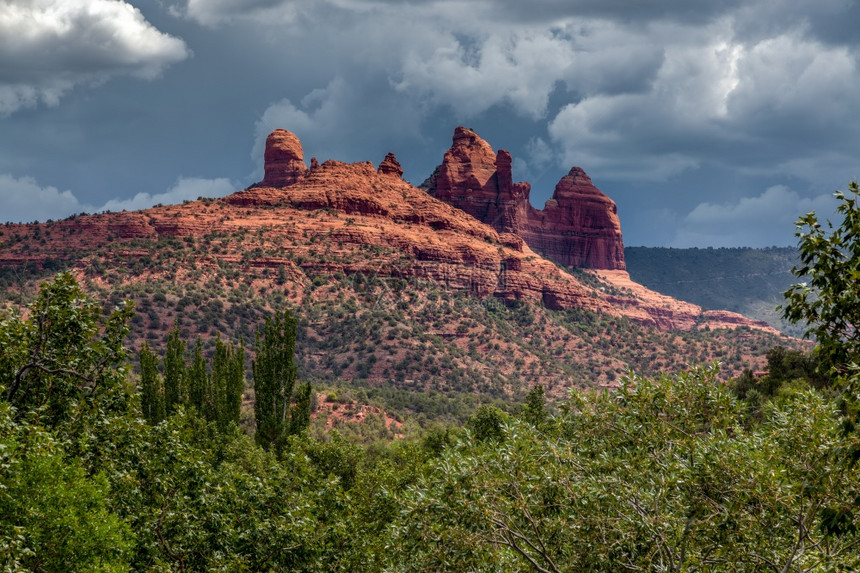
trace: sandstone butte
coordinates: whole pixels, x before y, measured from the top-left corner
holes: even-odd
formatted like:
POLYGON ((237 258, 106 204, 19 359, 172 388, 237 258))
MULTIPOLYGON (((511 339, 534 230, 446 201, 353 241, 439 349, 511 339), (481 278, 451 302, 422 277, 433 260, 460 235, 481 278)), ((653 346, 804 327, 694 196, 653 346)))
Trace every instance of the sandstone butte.
POLYGON ((500 232, 509 232, 520 236, 534 251, 564 266, 616 270, 625 270, 623 242, 616 204, 595 186, 581 167, 574 167, 556 185, 551 199, 547 201, 542 211, 529 204, 530 184, 512 181, 512 157, 505 149, 495 153, 490 145, 473 131, 459 126, 455 131, 451 148, 445 154, 442 163, 421 186, 433 196, 463 210, 500 232))
MULTIPOLYGON (((285 130, 275 130, 266 140, 264 180, 226 197, 128 212, 80 215, 56 222, 0 225, 0 266, 41 263, 51 259, 66 259, 81 278, 97 281, 105 264, 115 268, 147 254, 146 242, 169 237, 192 240, 220 237, 218 245, 179 262, 174 280, 180 280, 189 269, 236 268, 255 285, 273 281, 260 269, 281 269, 287 278, 288 299, 295 303, 312 294, 306 288, 318 275, 368 273, 383 277, 432 281, 444 289, 468 290, 474 297, 535 302, 552 309, 585 308, 668 330, 748 327, 778 335, 770 326, 727 311, 704 311, 701 307, 665 296, 633 282, 623 267, 620 230, 612 202, 595 190, 584 173, 576 169, 557 186, 555 203, 540 211, 529 209, 526 184, 509 185, 503 174, 509 174, 509 156, 501 152, 490 162, 491 148, 470 131, 458 128, 451 156, 435 174, 435 197, 402 179, 402 169, 391 153, 376 168, 369 161, 350 164, 332 160, 306 165, 300 139, 285 130), (544 249, 575 239, 570 218, 581 226, 580 237, 590 241, 586 247, 565 247, 555 255, 568 262, 602 262, 604 268, 567 271, 535 252, 529 245, 544 249), (468 175, 488 194, 510 189, 510 197, 526 198, 491 204, 482 199, 469 202, 460 181, 468 175), (473 162, 452 159, 469 146, 482 148, 473 162), (470 209, 485 218, 492 206, 499 217, 492 226, 471 215, 470 209), (462 196, 463 210, 437 198, 462 196), (321 242, 330 254, 327 259, 318 256, 321 242), (351 256, 375 248, 372 258, 351 256)), ((127 280, 159 279, 158 270, 146 271, 127 280)))

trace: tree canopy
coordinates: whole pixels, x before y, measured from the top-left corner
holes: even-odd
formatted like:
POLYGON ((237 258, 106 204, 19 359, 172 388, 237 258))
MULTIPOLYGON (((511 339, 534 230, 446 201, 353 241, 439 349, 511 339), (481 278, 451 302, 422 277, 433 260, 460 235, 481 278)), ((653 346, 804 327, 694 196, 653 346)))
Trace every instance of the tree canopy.
MULTIPOLYGON (((246 435, 234 422, 239 351, 218 341, 210 363, 196 344, 189 358, 186 343, 171 335, 162 365, 148 345, 141 348, 140 387, 128 372, 122 340, 131 310, 125 304, 106 316, 68 274, 43 285, 27 313, 7 315, 0 323, 0 564, 4 571, 391 571, 595 571, 642 570, 687 571, 848 571, 860 568, 860 465, 845 453, 855 447, 838 400, 813 386, 797 387, 759 401, 754 415, 732 387, 718 381, 716 366, 653 379, 628 375, 615 392, 572 391, 567 399, 545 409, 543 388, 537 385, 514 415, 490 404, 479 407, 462 429, 438 429, 417 438, 364 449, 334 430, 318 438, 308 434, 312 391, 297 382, 291 358, 296 323, 291 314, 277 314, 265 324, 255 347, 254 380, 263 415, 276 414, 263 438, 246 435), (176 401, 168 412, 163 401, 169 372, 182 373, 173 380, 176 401)), ((779 378, 807 372, 811 364, 782 349, 768 355, 779 378)))
POLYGON ((806 282, 795 284, 785 293, 786 301, 783 307, 784 317, 795 323, 801 322, 807 325, 806 335, 815 339, 822 359, 829 367, 844 373, 850 364, 860 363, 860 267, 860 206, 858 202, 860 187, 856 181, 850 183, 847 192, 838 191, 834 194, 840 203, 837 210, 842 219, 836 227, 829 220, 824 228, 814 212, 801 216, 797 222, 797 234, 801 264, 791 271, 799 278, 807 278, 806 282))

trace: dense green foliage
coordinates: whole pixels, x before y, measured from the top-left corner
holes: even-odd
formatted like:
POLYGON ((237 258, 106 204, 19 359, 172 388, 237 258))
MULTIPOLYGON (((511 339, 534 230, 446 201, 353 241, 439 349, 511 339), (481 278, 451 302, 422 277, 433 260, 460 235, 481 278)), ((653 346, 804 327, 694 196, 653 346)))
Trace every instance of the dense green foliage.
POLYGON ((769 404, 760 423, 747 428, 744 408, 713 378, 714 371, 700 370, 674 378, 631 379, 613 394, 575 394, 549 428, 543 430, 512 420, 503 426, 500 438, 491 442, 466 437, 457 447, 447 450, 405 495, 406 518, 392 527, 396 536, 389 546, 402 570, 497 571, 501 570, 574 571, 658 570, 677 571, 807 571, 858 567, 856 516, 849 508, 858 492, 858 471, 838 454, 842 434, 832 405, 813 391, 806 391, 781 404, 769 404))
POLYGON ((854 464, 860 460, 860 334, 857 329, 860 318, 860 219, 860 185, 852 180, 847 193, 836 191, 835 196, 840 202, 837 211, 843 218, 837 227, 828 220, 826 231, 821 225, 813 211, 799 218, 797 226, 801 264, 793 269, 793 273, 800 278, 809 277, 809 281, 793 285, 785 294, 784 316, 789 320, 806 325, 806 334, 817 341, 815 352, 818 374, 833 377, 836 386, 843 390, 839 404, 843 417, 843 429, 849 444, 844 445, 844 452, 854 464))
POLYGON ((784 316, 790 321, 807 325, 806 335, 816 339, 821 360, 831 367, 839 369, 851 364, 860 364, 860 289, 857 285, 860 280, 860 206, 858 202, 860 187, 857 182, 850 182, 848 194, 839 191, 835 194, 840 203, 837 210, 842 217, 841 223, 836 227, 828 221, 826 229, 821 226, 814 212, 806 214, 798 220, 796 233, 799 239, 800 265, 794 267, 793 272, 798 278, 808 277, 808 282, 793 285, 785 294, 784 316))
MULTIPOLYGON (((276 447, 262 448, 231 423, 224 426, 204 413, 211 394, 199 376, 213 378, 232 361, 214 354, 211 365, 197 349, 173 365, 182 373, 178 403, 159 422, 157 406, 143 411, 144 372, 159 369, 151 349, 141 350, 141 391, 128 386, 118 360, 126 354, 110 338, 122 332, 123 310, 104 319, 67 274, 45 285, 26 318, 8 315, 0 324, 3 399, 0 403, 0 561, 4 570, 183 571, 617 571, 621 569, 683 571, 845 571, 860 568, 860 467, 844 454, 851 441, 836 401, 813 385, 774 393, 774 399, 761 399, 755 413, 708 369, 655 378, 624 378, 616 392, 573 391, 554 413, 545 406, 542 389, 535 387, 515 414, 487 404, 477 409, 461 431, 438 427, 418 439, 364 449, 333 431, 316 439, 302 430, 308 415, 280 416, 276 447), (63 338, 49 342, 31 333, 63 324, 74 334, 75 352, 63 338)), ((310 391, 296 385, 292 363, 273 354, 286 378, 272 377, 279 396, 293 395, 292 402, 278 404, 280 413, 310 402, 310 391)), ((768 355, 775 377, 803 376, 811 365, 804 356, 782 348, 768 355)), ((291 348, 289 316, 285 314, 264 328, 260 348, 291 348)), ((258 350, 255 374, 267 363, 258 350)))
POLYGON ((16 422, 13 408, 7 403, 0 402, 0 569, 6 571, 126 571, 134 539, 130 526, 111 510, 111 484, 102 472, 90 476, 82 464, 69 456, 54 434, 39 426, 16 422))
POLYGON ((836 397, 836 392, 830 377, 821 373, 818 357, 815 353, 808 354, 781 346, 777 346, 767 351, 767 372, 757 375, 749 369, 732 381, 731 388, 738 398, 747 404, 752 414, 757 415, 768 402, 790 396, 799 391, 814 388, 830 397, 836 397))
POLYGON ((8 316, 0 325, 0 382, 5 388, 3 393, 7 402, 14 406, 18 417, 30 416, 46 425, 55 426, 73 421, 77 423, 94 414, 93 410, 122 408, 123 395, 120 390, 124 380, 127 354, 123 344, 133 306, 125 304, 114 309, 104 323, 100 324, 101 308, 84 294, 71 274, 62 273, 54 281, 43 283, 38 297, 29 308, 29 317, 25 319, 16 315, 8 316))

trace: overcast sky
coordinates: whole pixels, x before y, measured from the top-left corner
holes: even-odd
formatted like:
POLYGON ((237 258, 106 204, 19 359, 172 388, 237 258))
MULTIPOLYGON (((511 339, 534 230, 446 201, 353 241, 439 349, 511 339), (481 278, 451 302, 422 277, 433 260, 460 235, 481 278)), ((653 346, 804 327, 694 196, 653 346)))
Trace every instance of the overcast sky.
POLYGON ((440 161, 457 125, 465 125, 514 156, 514 179, 532 182, 532 204, 542 207, 559 178, 575 164, 585 169, 597 186, 617 202, 626 244, 675 247, 794 245, 794 219, 810 210, 832 217, 834 193, 860 174, 860 2, 849 0, 36 0, 0 1, 0 220, 28 221, 62 218, 76 212, 144 208, 154 204, 225 195, 261 179, 263 140, 272 128, 286 128, 301 137, 307 158, 379 162, 389 150, 396 154, 412 184, 420 184, 440 161))

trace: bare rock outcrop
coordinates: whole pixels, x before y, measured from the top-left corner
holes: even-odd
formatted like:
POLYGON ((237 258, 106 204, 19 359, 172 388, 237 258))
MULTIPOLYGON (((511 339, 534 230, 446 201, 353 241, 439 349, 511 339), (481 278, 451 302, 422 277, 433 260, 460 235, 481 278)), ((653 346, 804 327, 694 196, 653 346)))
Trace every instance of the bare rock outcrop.
POLYGON ((302 176, 306 173, 307 169, 304 159, 301 143, 297 136, 290 132, 282 129, 277 129, 268 136, 266 141, 264 159, 264 179, 257 185, 277 188, 292 185, 302 176))
POLYGON ((529 202, 530 184, 512 181, 512 157, 505 149, 495 153, 489 144, 468 128, 458 127, 455 131, 451 148, 446 152, 442 163, 422 187, 435 197, 461 209, 500 232, 518 234, 533 250, 564 266, 603 269, 624 269, 623 241, 615 203, 598 189, 581 168, 575 167, 556 185, 553 195, 542 210, 535 209, 529 202))
POLYGON ((380 164, 377 170, 379 174, 390 175, 400 178, 402 178, 403 173, 403 169, 393 153, 388 153, 384 159, 380 164))

